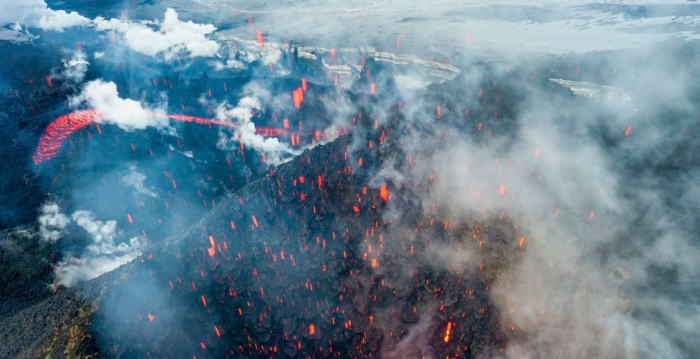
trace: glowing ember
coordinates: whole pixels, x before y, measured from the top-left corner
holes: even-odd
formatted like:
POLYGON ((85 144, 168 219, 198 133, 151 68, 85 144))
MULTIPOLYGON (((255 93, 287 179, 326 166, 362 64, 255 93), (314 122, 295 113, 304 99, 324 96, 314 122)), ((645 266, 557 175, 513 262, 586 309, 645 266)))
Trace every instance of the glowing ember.
POLYGON ((261 31, 259 30, 257 30, 257 42, 259 47, 262 48, 263 46, 263 35, 261 31))
POLYGON ((299 109, 302 102, 303 102, 304 98, 303 92, 303 88, 299 88, 293 91, 293 101, 296 108, 299 109))
POLYGON ((216 251, 215 242, 213 236, 209 236, 209 239, 211 246, 212 247, 208 248, 208 254, 212 257, 215 255, 216 251))
POLYGON ((448 323, 445 336, 444 339, 445 342, 449 342, 449 337, 452 323, 450 322, 448 322, 448 323))

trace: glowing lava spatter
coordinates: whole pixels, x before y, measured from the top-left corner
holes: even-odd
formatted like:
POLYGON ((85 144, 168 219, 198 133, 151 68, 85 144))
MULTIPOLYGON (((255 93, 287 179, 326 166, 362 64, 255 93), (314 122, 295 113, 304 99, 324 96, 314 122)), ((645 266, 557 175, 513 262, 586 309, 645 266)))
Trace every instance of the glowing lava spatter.
MULTIPOLYGON (((57 155, 64 140, 73 133, 93 123, 99 122, 101 118, 99 112, 95 110, 80 110, 56 118, 43 132, 35 152, 32 156, 34 163, 37 164, 50 159, 57 155)), ((198 117, 194 116, 173 114, 167 114, 168 118, 179 121, 208 125, 215 125, 235 128, 239 125, 223 121, 198 117)), ((316 132, 303 133, 291 131, 274 127, 256 127, 256 133, 262 136, 271 137, 285 135, 298 135, 308 136, 315 135, 316 132)), ((162 117, 166 115, 155 113, 150 113, 151 116, 158 117, 162 117)))

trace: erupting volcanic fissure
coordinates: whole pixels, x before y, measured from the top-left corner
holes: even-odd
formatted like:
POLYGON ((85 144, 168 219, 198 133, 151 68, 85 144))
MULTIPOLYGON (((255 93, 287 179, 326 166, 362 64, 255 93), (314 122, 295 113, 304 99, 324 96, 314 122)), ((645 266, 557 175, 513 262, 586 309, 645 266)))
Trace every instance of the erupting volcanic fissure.
POLYGON ((648 359, 700 359, 700 181, 700 83, 690 80, 700 76, 700 9, 695 0, 595 1, 462 1, 196 1, 116 1, 0 0, 0 55, 5 61, 0 72, 0 358, 183 359, 648 359))
MULTIPOLYGON (((34 154, 32 156, 34 163, 37 164, 51 159, 57 155, 64 140, 77 131, 93 123, 97 124, 101 118, 99 112, 95 110, 80 110, 66 114, 55 119, 43 132, 34 154)), ((157 117, 167 116, 169 119, 180 121, 206 125, 215 125, 234 128, 239 126, 236 124, 218 120, 186 115, 176 114, 172 114, 148 113, 152 116, 157 117)), ((318 138, 325 135, 317 131, 309 132, 291 131, 274 127, 256 126, 256 133, 265 137, 286 136, 296 135, 297 136, 315 136, 318 138)))

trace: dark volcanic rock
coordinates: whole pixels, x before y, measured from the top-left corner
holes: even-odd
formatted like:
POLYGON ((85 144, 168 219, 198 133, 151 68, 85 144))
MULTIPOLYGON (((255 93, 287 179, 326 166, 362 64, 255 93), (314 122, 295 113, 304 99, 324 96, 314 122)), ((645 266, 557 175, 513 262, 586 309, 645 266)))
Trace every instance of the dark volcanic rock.
POLYGON ((40 244, 39 235, 29 228, 3 233, 0 237, 0 300, 0 321, 13 315, 18 311, 30 305, 37 303, 51 294, 48 284, 52 278, 52 265, 45 259, 51 257, 48 247, 40 244))
MULTIPOLYGON (((456 351, 458 345, 467 355, 475 332, 496 333, 499 327, 492 309, 485 304, 474 307, 474 301, 464 297, 466 293, 475 295, 482 304, 487 301, 479 279, 464 280, 448 273, 425 268, 407 276, 413 279, 399 283, 404 271, 417 254, 410 247, 426 249, 428 242, 449 241, 446 232, 428 226, 421 229, 424 219, 419 198, 408 189, 390 189, 392 197, 386 202, 379 197, 379 189, 369 185, 386 154, 392 152, 391 131, 379 146, 380 128, 359 139, 348 136, 306 152, 237 192, 184 233, 166 240, 135 261, 77 290, 95 297, 100 287, 91 329, 104 357, 127 358, 154 355, 160 357, 268 357, 279 351, 294 357, 362 357, 392 349, 422 316, 431 317, 429 341, 436 352, 456 351), (462 339, 446 344, 442 340, 445 322, 461 320, 466 314, 472 326, 454 326, 453 337, 462 339), (381 214, 399 207, 404 215, 388 223, 381 214), (371 249, 364 243, 381 237, 380 248, 371 249), (372 138, 374 147, 361 146, 351 151, 353 143, 366 143, 372 138), (411 233, 412 241, 406 239, 406 231, 411 233)), ((505 340, 477 340, 478 346, 503 346, 505 340)))
MULTIPOLYGON (((386 126, 376 126, 373 119, 361 116, 353 133, 307 151, 216 203, 215 208, 182 233, 165 239, 154 239, 150 248, 134 261, 107 274, 59 293, 11 318, 4 333, 10 343, 5 352, 7 357, 33 357, 62 352, 66 355, 98 355, 107 358, 165 357, 169 358, 260 357, 283 355, 294 357, 399 357, 421 351, 411 339, 420 335, 423 349, 440 357, 457 353, 466 357, 504 348, 508 338, 502 333, 498 313, 490 303, 486 291, 490 282, 507 269, 498 265, 505 256, 513 256, 518 236, 506 220, 490 226, 464 226, 452 231, 435 213, 425 216, 419 192, 431 186, 425 179, 414 187, 380 177, 380 169, 390 166, 410 178, 411 167, 397 137, 407 121, 395 113, 386 126), (459 267, 453 263, 431 263, 429 254, 436 247, 452 247, 475 252, 486 265, 484 272, 459 267), (31 318, 37 329, 28 331, 20 327, 31 318), (385 185, 389 194, 386 200, 380 196, 380 185, 385 185), (44 322, 36 320, 55 310, 56 314, 44 322), (452 330, 445 341, 447 326, 452 330)), ((444 134, 436 131, 425 134, 440 139, 444 134)))
POLYGON ((318 147, 269 172, 267 176, 238 191, 183 233, 160 242, 134 261, 96 279, 68 289, 27 310, 28 315, 16 316, 7 324, 16 328, 7 339, 15 343, 27 342, 30 349, 14 348, 7 356, 31 357, 40 353, 74 352, 85 356, 98 354, 104 358, 171 357, 267 357, 283 353, 291 357, 365 357, 405 350, 402 340, 411 331, 422 330, 431 351, 445 355, 459 351, 472 357, 472 348, 502 348, 505 344, 496 313, 488 303, 484 282, 475 275, 455 275, 431 265, 415 267, 429 246, 456 240, 440 225, 431 226, 423 214, 420 198, 407 187, 398 188, 387 182, 390 195, 387 202, 380 197, 378 186, 371 185, 385 159, 399 152, 391 127, 374 130, 369 128, 318 147), (22 320, 33 316, 47 318, 33 323, 42 327, 34 331, 21 330, 22 320), (443 341, 447 323, 453 326, 450 342, 443 341), (389 211, 400 212, 402 216, 385 216, 389 211), (371 140, 374 146, 356 146, 371 140))

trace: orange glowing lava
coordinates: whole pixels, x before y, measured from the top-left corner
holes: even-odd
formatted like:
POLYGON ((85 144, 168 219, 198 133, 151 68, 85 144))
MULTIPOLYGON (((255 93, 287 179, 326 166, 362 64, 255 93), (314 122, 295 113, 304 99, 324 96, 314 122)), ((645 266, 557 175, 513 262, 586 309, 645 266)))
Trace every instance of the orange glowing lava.
POLYGON ((293 101, 296 108, 299 109, 302 102, 303 102, 304 99, 303 90, 304 92, 303 88, 299 88, 293 91, 293 101))
POLYGON ((387 186, 381 186, 380 189, 380 198, 384 201, 386 202, 388 199, 388 191, 386 187, 387 186))
POLYGON ((257 42, 259 47, 262 48, 263 46, 263 35, 261 31, 259 30, 257 30, 257 42))
MULTIPOLYGON (((57 155, 64 140, 77 131, 94 123, 101 122, 101 117, 98 111, 94 110, 80 110, 63 115, 57 118, 45 128, 41 136, 35 152, 32 156, 34 163, 37 164, 51 159, 57 155)), ((239 127, 237 124, 219 120, 179 114, 166 114, 150 113, 151 116, 158 117, 162 117, 166 116, 173 120, 193 123, 205 125, 215 125, 233 128, 239 127)), ((297 133, 275 127, 269 127, 257 126, 256 133, 266 137, 285 136, 297 135, 297 143, 299 135, 308 136, 318 136, 316 132, 302 133, 297 133)), ((300 88, 299 92, 298 105, 303 101, 303 94, 300 88)), ((339 134, 348 132, 344 130, 339 130, 339 134)), ((295 92, 295 104, 297 104, 297 97, 295 92)), ((98 130, 99 134, 103 131, 98 130)))

